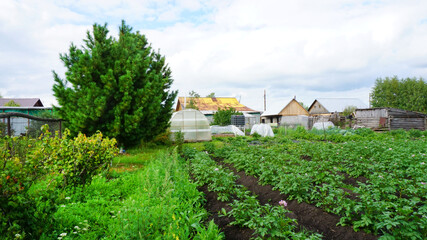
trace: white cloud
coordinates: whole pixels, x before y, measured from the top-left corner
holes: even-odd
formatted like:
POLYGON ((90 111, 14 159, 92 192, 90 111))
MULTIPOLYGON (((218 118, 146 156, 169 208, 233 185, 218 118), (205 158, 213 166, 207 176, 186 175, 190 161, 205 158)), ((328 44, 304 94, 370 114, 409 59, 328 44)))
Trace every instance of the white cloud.
POLYGON ((367 103, 369 92, 376 78, 395 75, 400 77, 425 76, 427 72, 426 49, 424 45, 427 40, 426 1, 358 1, 354 0, 300 1, 253 1, 243 0, 199 1, 195 0, 165 1, 148 0, 144 1, 59 1, 16 1, 8 0, 0 2, 0 91, 2 95, 15 97, 36 96, 52 100, 51 88, 53 83, 51 69, 63 74, 64 69, 58 55, 66 52, 71 42, 79 45, 94 22, 103 23, 108 22, 111 34, 115 37, 122 18, 135 29, 145 33, 155 49, 159 48, 171 67, 175 81, 173 86, 182 95, 194 90, 204 95, 214 91, 218 95, 239 97, 251 107, 261 110, 263 106, 262 93, 266 88, 271 102, 287 102, 295 95, 307 105, 317 97, 359 97, 367 103))

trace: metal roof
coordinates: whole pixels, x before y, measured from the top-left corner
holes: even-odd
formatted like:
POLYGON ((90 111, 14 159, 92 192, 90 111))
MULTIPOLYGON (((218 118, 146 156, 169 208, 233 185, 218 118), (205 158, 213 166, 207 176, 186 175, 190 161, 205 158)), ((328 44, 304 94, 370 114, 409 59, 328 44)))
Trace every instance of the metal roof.
POLYGON ((239 102, 236 98, 228 97, 215 97, 211 98, 207 97, 194 98, 188 97, 180 97, 179 96, 177 105, 176 110, 179 110, 184 108, 184 102, 185 100, 187 107, 191 101, 189 100, 193 100, 195 104, 199 111, 205 112, 206 111, 216 111, 220 108, 228 108, 230 107, 240 112, 246 111, 244 112, 256 112, 256 111, 252 109, 247 107, 239 102))
POLYGON ((0 98, 0 106, 3 106, 9 102, 12 101, 13 101, 21 106, 19 107, 43 107, 43 105, 39 98, 0 98))
POLYGON ((345 108, 350 106, 354 106, 359 109, 362 108, 368 108, 368 106, 359 99, 355 98, 317 98, 312 104, 309 109, 310 110, 317 100, 317 102, 318 102, 326 109, 330 112, 343 112, 345 108))

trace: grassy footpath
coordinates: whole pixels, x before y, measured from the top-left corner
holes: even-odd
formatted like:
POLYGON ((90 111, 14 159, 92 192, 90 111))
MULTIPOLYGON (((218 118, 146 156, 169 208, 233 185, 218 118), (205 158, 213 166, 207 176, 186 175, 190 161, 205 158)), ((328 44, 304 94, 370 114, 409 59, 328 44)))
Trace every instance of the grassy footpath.
MULTIPOLYGON (((65 190, 55 202, 57 210, 53 215, 51 231, 43 233, 42 239, 195 239, 223 239, 217 226, 212 222, 205 224, 207 213, 202 204, 204 200, 201 193, 197 191, 195 184, 190 182, 185 163, 180 161, 174 151, 166 148, 151 149, 145 148, 132 151, 128 154, 119 156, 113 160, 112 171, 108 177, 98 175, 91 184, 83 189, 77 189, 73 192, 65 190)), ((43 188, 42 184, 34 186, 35 190, 43 188)))

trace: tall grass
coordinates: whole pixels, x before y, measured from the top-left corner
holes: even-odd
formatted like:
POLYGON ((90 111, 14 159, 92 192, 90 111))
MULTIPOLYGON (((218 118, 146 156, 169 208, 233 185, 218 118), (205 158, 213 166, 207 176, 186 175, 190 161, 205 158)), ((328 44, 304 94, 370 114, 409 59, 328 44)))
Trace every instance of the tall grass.
POLYGON ((207 213, 203 206, 203 198, 202 193, 198 192, 195 184, 190 181, 186 164, 178 159, 176 153, 164 150, 159 153, 152 160, 145 160, 145 167, 136 171, 119 174, 117 178, 111 179, 102 176, 98 176, 91 185, 73 194, 64 193, 58 201, 58 209, 54 215, 54 227, 50 232, 43 235, 45 239, 174 239, 223 239, 217 226, 212 222, 208 224, 204 223, 207 217, 207 213))

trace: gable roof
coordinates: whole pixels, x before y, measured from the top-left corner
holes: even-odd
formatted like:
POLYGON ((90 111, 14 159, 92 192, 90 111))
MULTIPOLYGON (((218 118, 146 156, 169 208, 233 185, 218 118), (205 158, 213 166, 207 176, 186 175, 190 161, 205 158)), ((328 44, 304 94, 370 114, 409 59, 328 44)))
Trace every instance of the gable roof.
POLYGON ((178 111, 184 109, 184 101, 186 102, 185 105, 188 106, 191 100, 193 100, 195 105, 198 109, 200 111, 216 111, 220 108, 228 108, 230 107, 240 112, 245 111, 250 112, 254 112, 256 111, 252 109, 247 107, 239 102, 236 98, 228 97, 215 97, 211 98, 207 97, 194 98, 190 97, 179 97, 177 102, 176 111, 178 111))
POLYGON ((262 116, 286 116, 309 115, 308 111, 294 98, 283 108, 278 112, 276 111, 267 111, 262 114, 262 116))
POLYGON ((13 100, 16 103, 20 105, 20 107, 43 107, 43 105, 40 99, 38 98, 0 98, 0 106, 3 106, 9 102, 13 100))
POLYGON ((360 108, 367 108, 368 106, 359 99, 355 98, 318 98, 310 105, 309 110, 308 109, 309 113, 315 103, 317 102, 325 108, 329 112, 343 112, 346 107, 350 106, 354 106, 359 109, 360 108))

